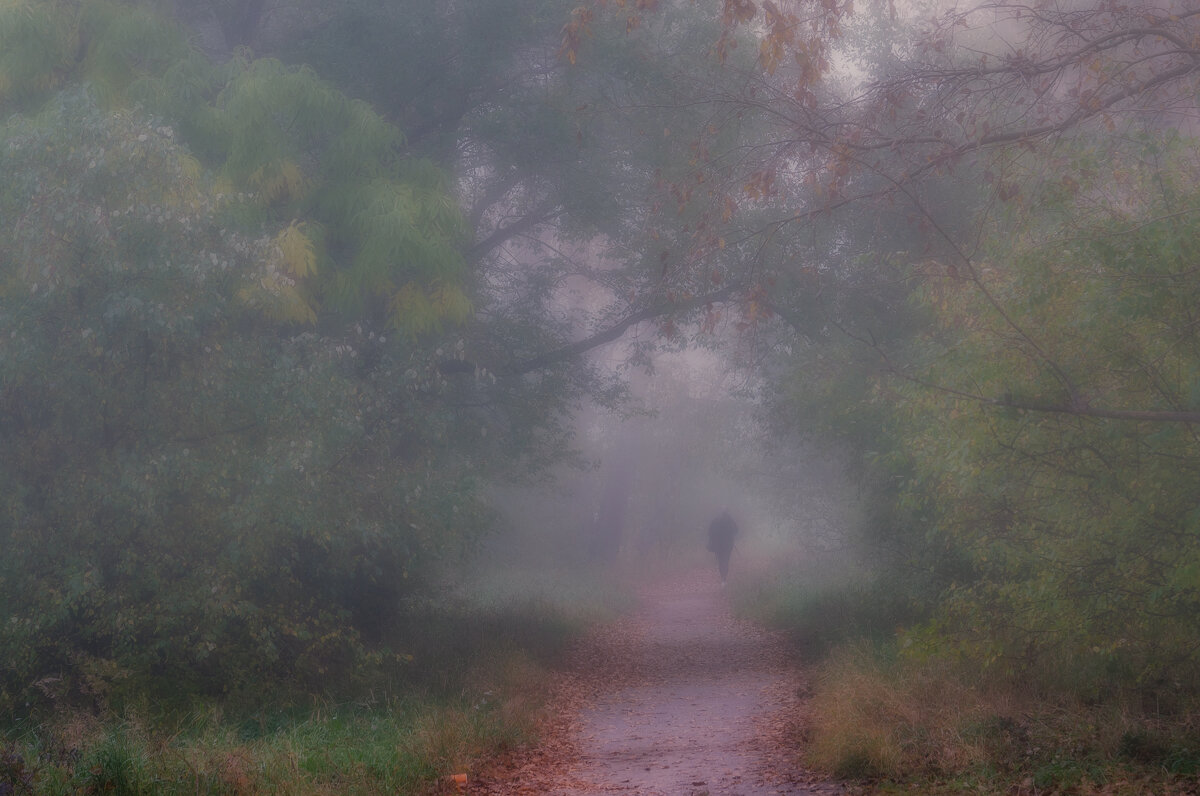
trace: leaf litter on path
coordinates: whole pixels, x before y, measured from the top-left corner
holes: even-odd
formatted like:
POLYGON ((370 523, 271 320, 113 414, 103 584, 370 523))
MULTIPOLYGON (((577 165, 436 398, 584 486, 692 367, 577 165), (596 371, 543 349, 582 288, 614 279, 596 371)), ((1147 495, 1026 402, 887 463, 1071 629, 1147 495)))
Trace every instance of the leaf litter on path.
POLYGON ((467 792, 489 796, 619 794, 679 796, 763 796, 767 794, 839 794, 841 787, 805 772, 796 761, 805 686, 802 673, 778 637, 732 615, 725 594, 711 572, 692 572, 642 590, 637 611, 589 635, 572 652, 567 666, 553 684, 538 743, 495 762, 472 781, 467 792))

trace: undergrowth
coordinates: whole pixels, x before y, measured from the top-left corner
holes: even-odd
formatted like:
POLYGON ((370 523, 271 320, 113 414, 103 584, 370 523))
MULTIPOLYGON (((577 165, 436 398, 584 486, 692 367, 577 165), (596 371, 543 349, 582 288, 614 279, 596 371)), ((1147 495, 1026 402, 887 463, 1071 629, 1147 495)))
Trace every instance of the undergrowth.
POLYGON ((408 662, 399 669, 347 687, 332 682, 327 694, 307 694, 274 689, 255 698, 243 694, 182 704, 126 697, 137 690, 124 683, 119 694, 99 695, 89 703, 62 700, 9 719, 0 730, 0 796, 27 794, 299 794, 399 794, 424 792, 449 775, 469 772, 477 763, 531 737, 547 671, 566 645, 591 625, 606 620, 624 605, 622 591, 587 575, 552 577, 512 573, 467 583, 442 599, 408 607, 398 635, 408 641, 408 662))
POLYGON ((820 665, 810 708, 811 723, 806 758, 812 767, 843 778, 873 783, 868 792, 884 792, 915 785, 925 793, 1070 794, 1176 794, 1200 792, 1200 699, 1178 702, 1172 712, 1159 712, 1135 689, 1111 694, 1102 699, 1084 699, 1067 691, 1041 689, 1042 677, 1030 672, 1021 680, 984 674, 969 663, 912 659, 896 655, 893 647, 850 646, 839 648, 820 665))
POLYGON ((1023 669, 1003 675, 971 661, 909 656, 896 638, 898 608, 869 587, 855 586, 822 592, 802 583, 769 580, 739 589, 735 597, 742 612, 790 633, 803 659, 812 664, 812 697, 805 708, 805 731, 800 755, 808 767, 845 781, 854 793, 999 794, 1027 796, 1050 794, 1089 794, 1113 796, 1200 794, 1200 696, 1161 683, 1117 685, 1104 692, 1071 686, 1070 672, 1023 669))
POLYGON ((0 769, 0 792, 51 794, 107 793, 116 794, 411 793, 451 771, 464 770, 479 756, 520 740, 523 727, 498 709, 483 709, 466 703, 419 697, 370 705, 342 705, 313 710, 307 717, 272 718, 269 731, 260 732, 250 723, 213 712, 172 721, 133 714, 97 717, 80 713, 63 713, 22 730, 11 728, 2 755, 16 765, 0 769))
POLYGON ((894 636, 897 628, 915 619, 918 614, 900 590, 840 566, 824 568, 818 563, 789 561, 785 568, 771 562, 743 562, 750 570, 748 577, 734 579, 733 602, 740 613, 764 625, 783 631, 806 658, 814 659, 824 656, 839 644, 856 640, 886 641, 894 636))

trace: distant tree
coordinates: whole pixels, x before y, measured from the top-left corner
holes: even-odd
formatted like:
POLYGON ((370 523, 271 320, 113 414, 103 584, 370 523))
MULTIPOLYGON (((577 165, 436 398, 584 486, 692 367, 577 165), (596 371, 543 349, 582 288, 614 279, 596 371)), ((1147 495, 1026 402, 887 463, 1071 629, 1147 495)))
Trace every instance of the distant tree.
POLYGON ((627 527, 631 499, 641 466, 640 447, 632 434, 627 431, 616 435, 617 439, 604 453, 603 471, 600 477, 600 490, 589 537, 589 552, 594 559, 606 563, 617 562, 622 547, 632 535, 627 527))

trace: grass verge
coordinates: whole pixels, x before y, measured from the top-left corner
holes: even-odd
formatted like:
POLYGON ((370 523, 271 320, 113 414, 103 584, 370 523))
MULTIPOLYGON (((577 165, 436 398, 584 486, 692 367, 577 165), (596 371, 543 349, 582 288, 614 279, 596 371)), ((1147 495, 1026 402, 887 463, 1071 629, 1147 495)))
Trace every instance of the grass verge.
POLYGON ((12 720, 0 730, 0 796, 75 794, 147 795, 152 794, 413 794, 431 792, 450 775, 469 772, 478 762, 530 738, 549 668, 569 642, 590 626, 612 617, 624 604, 622 590, 582 573, 557 576, 510 573, 475 579, 439 600, 408 607, 400 634, 412 651, 412 661, 403 672, 352 695, 331 686, 337 697, 291 694, 286 701, 212 701, 186 709, 164 708, 144 701, 98 707, 60 704, 46 711, 12 720))
POLYGON ((0 792, 48 794, 255 794, 416 793, 448 773, 467 769, 475 757, 521 738, 521 724, 495 710, 419 697, 367 706, 341 705, 313 711, 308 717, 274 718, 270 730, 258 733, 245 721, 227 721, 217 713, 193 716, 174 726, 160 719, 152 723, 135 714, 99 717, 81 713, 62 713, 9 736, 0 755, 0 792))
POLYGON ((811 704, 806 760, 813 768, 862 783, 862 792, 882 793, 917 790, 924 793, 1037 794, 1192 794, 1200 792, 1200 702, 1180 703, 1172 713, 1157 712, 1136 693, 1115 694, 1098 701, 1038 690, 1036 676, 1023 682, 982 676, 970 664, 905 659, 878 647, 859 645, 840 648, 820 665, 811 704))
POLYGON ((848 782, 853 793, 992 794, 1010 796, 1069 794, 1114 796, 1200 794, 1200 696, 1175 693, 1163 700, 1163 689, 1130 688, 1105 694, 1073 694, 1062 672, 1023 671, 1019 677, 1002 677, 970 662, 906 656, 897 648, 895 629, 913 618, 901 602, 882 593, 878 586, 838 586, 792 577, 766 577, 739 587, 734 596, 740 613, 787 632, 805 659, 813 663, 812 697, 806 706, 801 757, 810 768, 848 782))

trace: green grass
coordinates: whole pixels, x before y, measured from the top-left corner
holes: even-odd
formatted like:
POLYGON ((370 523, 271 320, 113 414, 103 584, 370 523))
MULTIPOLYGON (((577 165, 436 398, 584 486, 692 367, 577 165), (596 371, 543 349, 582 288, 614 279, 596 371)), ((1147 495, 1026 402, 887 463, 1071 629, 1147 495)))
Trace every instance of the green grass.
POLYGON ((511 571, 464 579, 453 592, 408 607, 392 643, 412 657, 402 668, 358 678, 352 687, 331 687, 330 694, 314 695, 269 688, 256 699, 243 694, 221 700, 161 703, 135 698, 102 707, 63 702, 12 720, 0 730, 0 796, 75 794, 387 794, 419 793, 451 774, 469 772, 484 759, 530 739, 548 671, 566 646, 588 628, 613 616, 629 603, 623 589, 586 573, 543 574, 511 571))
POLYGON ((423 697, 371 706, 341 705, 314 711, 307 717, 278 722, 272 730, 246 738, 238 722, 228 722, 217 716, 193 717, 187 726, 149 725, 138 716, 95 718, 80 714, 61 714, 3 742, 3 759, 11 763, 0 767, 0 793, 9 784, 15 793, 62 794, 95 793, 122 794, 411 793, 445 775, 468 770, 477 759, 525 739, 528 727, 498 705, 455 703, 423 697))

